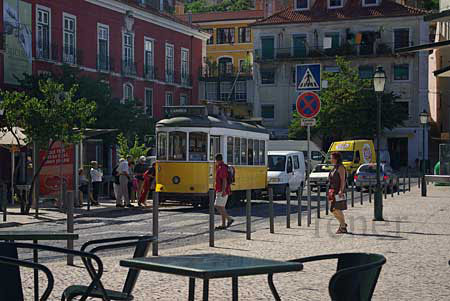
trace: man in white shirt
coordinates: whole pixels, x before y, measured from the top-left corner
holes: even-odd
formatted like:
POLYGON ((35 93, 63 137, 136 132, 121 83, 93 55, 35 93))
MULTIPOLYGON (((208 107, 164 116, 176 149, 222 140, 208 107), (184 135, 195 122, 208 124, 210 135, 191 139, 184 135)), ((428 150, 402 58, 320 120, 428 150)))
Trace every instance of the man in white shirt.
POLYGON ((117 196, 116 203, 116 207, 124 207, 124 204, 122 202, 122 198, 123 198, 125 202, 125 206, 130 207, 134 207, 130 202, 130 200, 128 192, 129 170, 128 160, 130 162, 132 158, 133 157, 129 156, 127 157, 128 161, 123 158, 122 157, 119 161, 119 167, 118 165, 117 171, 119 174, 119 190, 117 196))
POLYGON ((93 190, 93 200, 92 205, 99 205, 98 198, 101 183, 102 183, 103 172, 99 169, 98 168, 98 164, 96 161, 92 161, 91 164, 92 168, 91 166, 90 174, 92 182, 93 190))

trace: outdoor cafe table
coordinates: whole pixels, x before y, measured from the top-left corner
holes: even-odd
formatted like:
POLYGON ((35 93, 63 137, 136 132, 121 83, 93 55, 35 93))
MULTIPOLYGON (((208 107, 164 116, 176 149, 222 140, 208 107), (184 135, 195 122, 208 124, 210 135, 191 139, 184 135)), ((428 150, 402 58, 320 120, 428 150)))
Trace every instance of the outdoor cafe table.
MULTIPOLYGON (((41 240, 74 240, 78 239, 78 234, 65 232, 38 231, 0 231, 0 240, 11 241, 24 241, 29 240, 36 244, 41 240)), ((34 271, 34 294, 35 300, 39 300, 39 284, 38 271, 36 268, 34 271)), ((33 260, 36 264, 38 261, 38 250, 34 249, 33 252, 33 260)))
MULTIPOLYGON (((221 254, 196 254, 192 255, 170 256, 128 259, 120 261, 120 265, 126 267, 137 270, 144 270, 171 274, 189 277, 189 301, 194 300, 195 286, 195 278, 203 279, 203 300, 208 300, 209 290, 209 280, 217 278, 232 278, 232 301, 238 300, 238 276, 244 276, 281 273, 286 272, 301 271, 304 266, 300 263, 279 261, 221 254)), ((279 298, 270 276, 269 278, 269 286, 274 297, 278 300, 279 298)))

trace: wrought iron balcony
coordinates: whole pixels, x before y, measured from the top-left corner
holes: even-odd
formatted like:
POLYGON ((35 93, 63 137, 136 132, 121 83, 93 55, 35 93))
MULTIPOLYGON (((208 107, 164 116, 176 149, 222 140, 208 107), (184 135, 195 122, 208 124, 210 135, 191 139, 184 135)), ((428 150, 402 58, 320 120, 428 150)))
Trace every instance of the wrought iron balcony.
POLYGON ((131 60, 122 60, 122 75, 125 76, 137 76, 137 66, 135 62, 131 60))
POLYGON ((155 80, 156 78, 157 70, 155 66, 151 65, 144 65, 144 78, 147 80, 155 80))
POLYGON ((80 49, 73 47, 67 46, 63 46, 61 50, 62 57, 61 58, 61 62, 65 64, 78 65, 82 65, 83 59, 83 51, 80 49))
POLYGON ((114 59, 108 56, 101 55, 97 55, 97 69, 98 71, 107 72, 113 72, 114 70, 114 59))
POLYGON ((205 67, 200 67, 199 74, 199 80, 206 79, 212 79, 216 78, 225 79, 230 78, 235 79, 236 77, 243 78, 252 78, 253 76, 251 68, 247 68, 239 70, 237 67, 219 68, 215 65, 211 66, 206 65, 205 67))

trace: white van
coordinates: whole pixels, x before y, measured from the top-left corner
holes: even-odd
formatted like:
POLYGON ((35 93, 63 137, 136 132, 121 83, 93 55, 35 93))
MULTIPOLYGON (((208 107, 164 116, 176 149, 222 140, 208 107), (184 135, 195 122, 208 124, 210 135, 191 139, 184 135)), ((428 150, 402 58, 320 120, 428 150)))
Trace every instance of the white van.
MULTIPOLYGON (((304 153, 305 163, 307 160, 307 149, 308 145, 306 140, 268 140, 268 151, 300 151, 304 153)), ((325 154, 315 143, 311 141, 310 143, 311 157, 311 170, 313 170, 315 166, 323 161, 325 154)))
POLYGON ((273 187, 274 195, 281 195, 285 197, 286 188, 289 187, 291 191, 298 191, 298 189, 304 187, 305 179, 305 162, 303 153, 300 151, 268 151, 268 184, 272 189, 273 187))

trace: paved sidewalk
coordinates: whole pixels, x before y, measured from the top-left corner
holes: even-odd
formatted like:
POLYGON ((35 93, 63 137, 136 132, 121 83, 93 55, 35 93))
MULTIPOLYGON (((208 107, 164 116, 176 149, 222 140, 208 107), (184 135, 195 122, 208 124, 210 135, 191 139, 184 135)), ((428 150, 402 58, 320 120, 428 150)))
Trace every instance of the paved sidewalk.
MULTIPOLYGON (((450 187, 436 187, 429 185, 428 197, 422 198, 416 186, 412 187, 412 192, 384 200, 384 214, 385 222, 372 222, 373 206, 366 201, 363 206, 357 204, 346 212, 351 234, 345 235, 334 235, 338 223, 331 217, 323 215, 322 219, 318 220, 313 217, 312 227, 297 227, 294 213, 292 217, 292 229, 286 229, 284 223, 276 223, 276 234, 269 234, 268 228, 253 232, 251 241, 245 241, 245 233, 235 232, 232 238, 216 241, 216 248, 209 248, 207 242, 197 245, 163 250, 160 255, 188 254, 213 252, 285 260, 320 254, 346 252, 372 252, 384 254, 387 258, 387 262, 384 266, 374 296, 373 300, 450 300, 450 267, 447 263, 450 259, 450 187)), ((335 261, 306 264, 303 272, 275 275, 276 284, 283 300, 329 300, 327 287, 329 280, 335 269, 335 261)), ((135 300, 187 300, 188 278, 142 271, 134 292, 135 300)), ((62 289, 70 284, 88 284, 88 276, 82 267, 66 267, 63 261, 48 264, 55 276, 55 286, 51 300, 59 300, 62 289)), ((265 276, 240 277, 239 300, 272 300, 265 276)), ((108 288, 121 290, 127 270, 118 266, 119 259, 132 257, 131 251, 129 256, 102 257, 107 270, 102 280, 108 288)), ((231 300, 231 280, 210 280, 210 300, 231 300)), ((27 273, 24 278, 28 294, 32 287, 32 273, 27 273)), ((198 283, 196 298, 201 299, 201 282, 198 283)), ((76 265, 81 266, 79 260, 76 265)))

